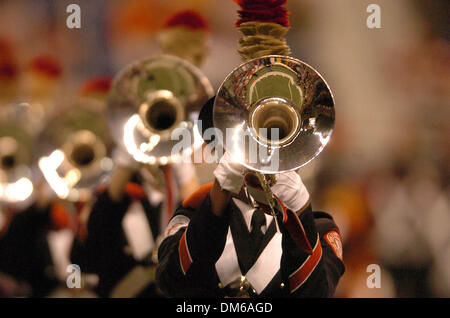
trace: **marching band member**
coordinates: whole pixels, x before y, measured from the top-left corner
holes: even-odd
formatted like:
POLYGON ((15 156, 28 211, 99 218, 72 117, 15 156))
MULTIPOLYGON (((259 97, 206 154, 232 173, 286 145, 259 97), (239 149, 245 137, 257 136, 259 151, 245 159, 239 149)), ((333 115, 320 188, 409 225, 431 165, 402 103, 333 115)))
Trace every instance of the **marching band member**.
MULTIPOLYGON (((215 182, 202 186, 182 203, 167 226, 166 235, 158 250, 159 264, 157 271, 157 285, 169 297, 329 297, 333 295, 339 280, 345 269, 342 257, 342 243, 339 229, 329 214, 312 210, 308 191, 297 173, 293 171, 275 174, 276 183, 270 187, 276 201, 276 216, 271 215, 267 200, 256 176, 252 173, 246 173, 243 166, 237 163, 229 152, 225 152, 214 172, 215 182)), ((285 0, 273 1, 267 0, 253 1, 235 0, 242 8, 237 26, 245 36, 241 39, 239 52, 245 60, 273 54, 287 55, 290 51, 283 37, 289 25, 287 18, 288 12, 283 6, 285 0)), ((203 132, 211 126, 214 101, 212 98, 200 113, 203 132)), ((233 94, 228 88, 225 93, 233 94)))
MULTIPOLYGON (((83 270, 92 273, 96 273, 99 277, 99 284, 96 291, 100 297, 155 297, 160 296, 152 283, 154 275, 155 253, 161 235, 160 231, 161 225, 166 223, 163 206, 167 204, 164 194, 165 189, 161 188, 154 176, 159 173, 159 177, 164 177, 163 172, 138 164, 127 154, 117 151, 114 157, 116 168, 108 185, 98 190, 96 200, 90 211, 84 239, 79 242, 80 246, 75 246, 72 250, 72 261, 78 263, 83 270)), ((179 186, 173 188, 182 194, 182 187, 188 183, 195 173, 193 165, 172 165, 174 175, 168 182, 178 182, 179 186)), ((178 196, 177 192, 172 195, 178 196)))
POLYGON ((45 297, 56 287, 58 282, 53 268, 53 264, 47 239, 47 233, 53 229, 57 229, 58 223, 57 211, 48 206, 41 206, 34 204, 23 210, 9 210, 11 214, 11 219, 4 223, 3 229, 0 234, 0 271, 14 278, 22 287, 14 292, 15 294, 8 296, 18 296, 45 297))
POLYGON ((204 62, 209 52, 207 46, 207 42, 209 38, 209 23, 199 14, 192 10, 185 10, 176 13, 165 22, 163 30, 159 34, 158 40, 163 53, 173 55, 181 58, 197 66, 201 66, 204 62))
MULTIPOLYGON (((48 237, 50 232, 57 232, 69 225, 65 215, 61 214, 60 204, 52 201, 51 191, 45 183, 35 172, 34 162, 36 149, 34 144, 46 117, 51 111, 49 105, 55 103, 53 99, 62 73, 62 67, 56 58, 49 56, 37 56, 29 64, 23 76, 28 77, 28 84, 23 101, 32 104, 39 103, 39 111, 34 107, 25 107, 16 100, 7 106, 2 108, 0 140, 1 155, 0 172, 2 178, 0 186, 2 190, 12 186, 4 176, 11 175, 17 178, 15 190, 9 194, 4 191, 0 197, 0 226, 0 271, 16 280, 19 287, 8 296, 22 296, 43 297, 48 296, 59 283, 48 237), (21 180, 28 181, 19 186, 21 180)), ((0 77, 9 74, 11 80, 17 77, 16 61, 6 53, 10 51, 4 47, 4 43, 0 40, 0 77)))
POLYGON ((215 183, 202 186, 180 206, 167 227, 165 240, 161 243, 158 253, 160 263, 157 273, 158 284, 167 296, 178 297, 244 296, 255 295, 270 297, 293 296, 319 297, 332 296, 338 282, 344 271, 344 265, 342 259, 342 245, 338 227, 329 214, 322 212, 313 212, 309 199, 309 194, 300 177, 295 171, 276 175, 277 182, 272 188, 273 193, 281 202, 285 209, 278 218, 281 233, 276 232, 275 220, 260 208, 254 208, 243 190, 244 179, 242 166, 232 162, 229 155, 225 153, 214 173, 215 183))

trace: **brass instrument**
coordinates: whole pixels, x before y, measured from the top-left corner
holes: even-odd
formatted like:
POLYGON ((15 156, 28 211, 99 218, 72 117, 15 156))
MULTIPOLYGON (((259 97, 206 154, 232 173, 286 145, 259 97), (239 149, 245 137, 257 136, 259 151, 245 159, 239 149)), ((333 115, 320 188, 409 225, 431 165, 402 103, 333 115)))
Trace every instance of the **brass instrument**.
POLYGON ((32 125, 28 125, 29 113, 29 109, 28 104, 12 103, 0 109, 0 204, 6 204, 15 206, 19 208, 24 208, 30 204, 34 196, 35 190, 35 185, 39 178, 36 169, 37 167, 35 159, 35 131, 32 125))
MULTIPOLYGON (((126 67, 115 77, 111 91, 108 97, 108 118, 112 134, 117 144, 124 149, 137 161, 142 163, 163 165, 176 160, 178 156, 188 155, 192 151, 191 147, 187 147, 182 151, 173 151, 174 147, 179 141, 173 135, 178 128, 193 135, 196 120, 201 107, 214 93, 208 80, 198 68, 179 58, 167 55, 148 58, 138 61, 126 67)), ((193 137, 189 146, 195 145, 193 137)))
POLYGON ((299 169, 317 157, 327 144, 333 131, 335 118, 334 99, 329 86, 318 72, 310 66, 300 60, 286 56, 270 55, 248 61, 242 64, 229 74, 219 89, 213 105, 213 119, 214 127, 220 130, 223 136, 221 144, 231 154, 233 159, 257 175, 272 209, 275 203, 269 186, 269 182, 275 182, 273 174, 299 169))
POLYGON ((103 113, 89 109, 84 104, 77 104, 72 107, 53 116, 46 127, 40 135, 38 145, 42 155, 39 159, 39 168, 49 185, 59 198, 74 201, 88 199, 93 189, 108 178, 113 168, 113 163, 110 156, 113 143, 109 133, 108 125, 103 113))

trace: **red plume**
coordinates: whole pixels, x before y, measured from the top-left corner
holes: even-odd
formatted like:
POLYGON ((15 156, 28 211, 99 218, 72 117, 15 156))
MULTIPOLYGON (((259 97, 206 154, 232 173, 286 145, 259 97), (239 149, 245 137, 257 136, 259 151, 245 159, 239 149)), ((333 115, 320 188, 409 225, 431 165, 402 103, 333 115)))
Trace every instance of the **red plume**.
POLYGON ((81 89, 81 95, 85 96, 90 94, 92 93, 96 93, 107 94, 109 91, 111 87, 112 83, 112 78, 108 76, 99 76, 87 81, 83 85, 81 89))
POLYGON ((50 55, 42 55, 33 59, 30 63, 30 69, 35 72, 38 73, 45 75, 52 78, 57 78, 61 76, 62 72, 62 68, 59 61, 54 57, 50 55))
POLYGON ((183 26, 195 30, 202 30, 206 31, 210 29, 208 23, 201 15, 194 11, 190 10, 186 10, 177 13, 171 16, 166 22, 164 26, 166 28, 178 26, 183 26))
POLYGON ((5 39, 0 38, 0 78, 13 79, 17 77, 18 73, 18 66, 13 52, 12 45, 5 39))
POLYGON ((290 25, 288 17, 290 12, 282 6, 286 4, 287 0, 232 0, 236 3, 243 9, 238 11, 240 17, 236 23, 236 27, 245 22, 255 21, 260 22, 272 23, 276 23, 286 27, 290 25))
POLYGON ((12 79, 16 78, 18 74, 18 70, 17 66, 13 60, 4 60, 0 59, 0 78, 11 79, 12 79))

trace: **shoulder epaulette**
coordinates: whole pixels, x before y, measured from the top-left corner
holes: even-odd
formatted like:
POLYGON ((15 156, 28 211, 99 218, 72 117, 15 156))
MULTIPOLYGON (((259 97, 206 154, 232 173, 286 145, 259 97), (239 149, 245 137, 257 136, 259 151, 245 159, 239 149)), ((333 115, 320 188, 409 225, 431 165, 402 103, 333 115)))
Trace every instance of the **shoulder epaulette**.
POLYGON ((188 208, 197 209, 205 199, 206 195, 210 192, 213 186, 213 182, 210 182, 210 183, 202 185, 193 193, 184 200, 183 199, 182 205, 184 208, 188 208))

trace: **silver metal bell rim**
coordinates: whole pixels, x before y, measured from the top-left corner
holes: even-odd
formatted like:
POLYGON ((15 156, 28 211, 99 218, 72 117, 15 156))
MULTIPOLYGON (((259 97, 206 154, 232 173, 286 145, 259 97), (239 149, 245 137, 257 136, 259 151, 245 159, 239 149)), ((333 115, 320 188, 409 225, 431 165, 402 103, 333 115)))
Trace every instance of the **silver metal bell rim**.
POLYGON ((147 164, 165 164, 171 162, 173 154, 171 150, 177 141, 172 141, 171 134, 175 129, 180 128, 188 130, 192 137, 195 133, 195 121, 204 103, 212 96, 214 92, 207 78, 197 67, 182 59, 171 55, 160 55, 142 59, 132 63, 124 68, 115 76, 112 89, 108 99, 108 109, 109 125, 116 143, 128 152, 136 161, 147 164))
POLYGON ((335 115, 334 108, 334 97, 328 85, 320 74, 313 68, 300 60, 286 56, 270 55, 245 62, 233 70, 223 82, 218 91, 213 108, 213 117, 214 127, 219 129, 225 137, 222 144, 232 155, 237 161, 249 169, 263 173, 276 173, 295 170, 305 165, 319 155, 330 139, 334 126, 335 115), (266 158, 249 161, 252 154, 248 147, 237 146, 246 135, 250 135, 252 140, 260 147, 260 151, 267 152, 266 158), (270 135, 259 134, 259 128, 279 128, 279 138, 272 139, 270 135), (271 166, 273 159, 278 154, 276 166, 271 166), (231 132, 232 138, 226 137, 231 132))

